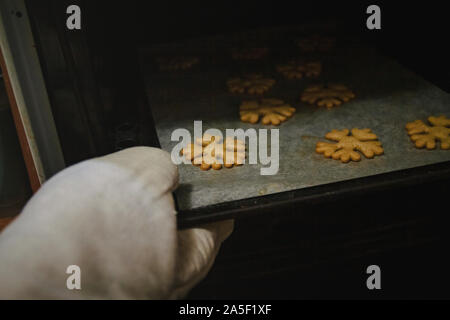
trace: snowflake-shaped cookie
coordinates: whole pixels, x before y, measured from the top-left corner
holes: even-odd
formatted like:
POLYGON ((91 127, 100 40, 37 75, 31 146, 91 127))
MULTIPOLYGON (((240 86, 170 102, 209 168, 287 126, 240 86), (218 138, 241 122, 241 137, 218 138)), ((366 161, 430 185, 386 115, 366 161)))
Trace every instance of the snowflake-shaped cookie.
POLYGON ((262 99, 258 100, 243 101, 240 107, 240 117, 242 122, 257 123, 261 118, 261 123, 265 125, 278 125, 285 121, 295 113, 296 109, 287 104, 283 100, 277 99, 262 99))
POLYGON ((341 105, 344 102, 346 102, 355 97, 355 94, 349 89, 346 86, 338 84, 333 84, 328 86, 322 85, 312 85, 305 89, 301 96, 301 101, 311 104, 316 104, 321 107, 324 106, 330 108, 341 105))
POLYGON ((325 36, 315 35, 310 35, 312 36, 307 36, 298 40, 297 41, 297 45, 301 51, 306 53, 321 52, 325 52, 329 50, 334 47, 336 41, 335 38, 325 36))
POLYGON ((309 77, 317 77, 320 75, 322 67, 320 62, 306 62, 308 63, 297 61, 291 61, 287 64, 277 66, 277 71, 283 74, 286 78, 291 79, 300 79, 304 77, 304 76, 309 77))
POLYGON ((235 93, 239 93, 258 94, 262 94, 271 88, 275 84, 275 80, 269 78, 265 78, 259 74, 251 74, 243 77, 235 78, 228 80, 227 82, 230 92, 235 93))
POLYGON ((431 116, 428 119, 432 126, 427 126, 423 121, 419 120, 414 121, 407 124, 406 127, 408 134, 413 142, 417 148, 421 148, 425 147, 430 150, 436 148, 436 141, 440 141, 441 149, 446 150, 450 149, 450 119, 449 119, 442 115, 443 116, 435 117, 431 116))
POLYGON ((327 158, 332 158, 336 160, 341 160, 341 162, 346 163, 350 161, 359 161, 361 158, 360 154, 354 150, 360 151, 366 158, 372 158, 376 155, 381 155, 385 152, 382 147, 381 142, 377 141, 377 136, 368 129, 355 129, 357 128, 351 130, 351 136, 349 136, 349 129, 337 130, 333 130, 326 135, 325 138, 338 142, 336 143, 318 142, 316 146, 316 152, 322 154, 327 158))
POLYGON ((190 143, 186 147, 182 149, 181 154, 185 156, 188 160, 192 161, 192 164, 198 166, 203 170, 208 170, 211 168, 218 170, 224 166, 227 168, 244 164, 245 158, 245 142, 239 140, 234 137, 226 137, 224 141, 222 138, 205 134, 201 140, 201 138, 197 138, 194 144, 190 143))
POLYGON ((256 47, 254 48, 236 48, 232 49, 232 55, 233 59, 238 60, 258 60, 264 57, 269 52, 268 48, 264 47, 256 47))
POLYGON ((199 59, 196 57, 191 57, 180 56, 176 57, 172 57, 168 58, 166 57, 158 58, 157 61, 159 65, 160 70, 176 71, 179 70, 186 70, 190 68, 199 62, 199 59))

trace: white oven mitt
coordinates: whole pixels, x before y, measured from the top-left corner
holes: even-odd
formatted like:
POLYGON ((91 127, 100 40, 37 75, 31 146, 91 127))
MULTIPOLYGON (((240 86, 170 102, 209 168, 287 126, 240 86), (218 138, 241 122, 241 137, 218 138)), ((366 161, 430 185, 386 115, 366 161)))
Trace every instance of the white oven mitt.
POLYGON ((233 221, 220 222, 199 228, 178 231, 176 227, 176 213, 171 192, 176 188, 178 180, 177 168, 172 163, 169 154, 157 148, 137 147, 80 163, 64 170, 46 182, 27 204, 19 216, 0 236, 0 299, 172 299, 184 297, 191 288, 204 278, 212 265, 222 242, 230 235, 233 229, 233 221), (79 266, 81 271, 81 290, 68 290, 66 283, 70 275, 65 272, 70 265, 79 266))

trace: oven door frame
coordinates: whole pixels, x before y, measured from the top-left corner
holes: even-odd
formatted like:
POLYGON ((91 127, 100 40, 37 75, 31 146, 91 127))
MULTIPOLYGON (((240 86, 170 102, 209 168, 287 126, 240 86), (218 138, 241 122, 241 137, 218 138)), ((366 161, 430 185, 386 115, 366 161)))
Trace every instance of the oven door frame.
POLYGON ((0 2, 0 62, 13 116, 32 190, 36 192, 47 179, 65 167, 64 159, 51 108, 44 79, 29 20, 27 9, 23 0, 5 0, 0 2))

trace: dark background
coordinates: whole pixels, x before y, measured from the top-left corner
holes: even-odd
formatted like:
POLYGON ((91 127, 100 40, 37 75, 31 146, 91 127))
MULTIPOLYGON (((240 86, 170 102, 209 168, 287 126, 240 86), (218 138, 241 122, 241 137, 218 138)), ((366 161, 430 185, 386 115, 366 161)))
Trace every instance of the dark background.
POLYGON ((248 29, 273 26, 298 25, 310 22, 332 20, 338 21, 347 28, 342 31, 343 35, 358 35, 367 42, 374 44, 384 51, 425 76, 434 79, 449 91, 450 87, 447 36, 449 30, 448 17, 445 6, 441 2, 435 1, 420 2, 410 1, 263 1, 242 1, 235 3, 228 1, 203 2, 157 1, 150 3, 146 1, 137 1, 139 15, 136 24, 138 31, 136 38, 139 44, 174 41, 191 37, 219 34, 248 29), (366 29, 367 7, 373 3, 381 7, 382 30, 370 30, 366 29))
MULTIPOLYGON (((405 2, 271 1, 211 2, 67 0, 28 0, 27 4, 58 130, 67 164, 135 145, 158 145, 137 59, 138 48, 156 43, 277 25, 295 25, 320 20, 339 20, 343 26, 342 35, 356 35, 448 92, 450 88, 450 77, 447 45, 449 28, 446 22, 445 6, 436 2, 405 2), (65 29, 65 9, 70 4, 78 4, 82 9, 84 29, 76 32, 65 29), (369 4, 379 4, 382 14, 382 30, 366 30, 366 9, 369 4)), ((192 298, 449 298, 448 217, 449 178, 448 171, 431 179, 415 179, 413 184, 348 195, 342 198, 310 203, 301 207, 291 206, 237 220, 235 233, 224 245, 213 270, 204 282, 191 293, 192 298), (382 291, 374 292, 366 289, 366 267, 372 264, 380 265, 382 273, 382 291)))

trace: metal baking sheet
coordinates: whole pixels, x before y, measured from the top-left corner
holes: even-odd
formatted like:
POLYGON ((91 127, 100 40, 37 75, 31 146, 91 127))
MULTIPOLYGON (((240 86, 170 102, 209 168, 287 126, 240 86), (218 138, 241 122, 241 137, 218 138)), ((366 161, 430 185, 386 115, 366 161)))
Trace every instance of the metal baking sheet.
POLYGON ((443 162, 450 160, 450 151, 437 149, 432 151, 415 149, 406 132, 405 123, 418 119, 426 120, 427 116, 443 114, 450 118, 450 95, 424 80, 392 60, 372 49, 351 41, 338 41, 335 49, 326 54, 303 56, 293 44, 296 34, 290 30, 284 29, 262 35, 253 35, 252 39, 256 45, 268 46, 271 51, 268 57, 258 62, 244 63, 230 59, 230 50, 246 37, 226 36, 155 47, 143 50, 141 55, 148 95, 162 148, 170 152, 177 143, 170 141, 172 131, 177 128, 185 128, 193 132, 193 120, 203 120, 203 130, 214 128, 222 130, 229 128, 272 128, 259 124, 253 125, 239 122, 239 106, 241 101, 251 97, 227 93, 226 80, 246 72, 258 72, 275 79, 277 84, 264 96, 283 99, 297 109, 296 115, 278 127, 280 131, 280 161, 278 174, 271 176, 260 176, 261 165, 246 165, 230 169, 203 171, 191 165, 179 165, 180 185, 175 193, 180 211, 190 210, 220 203, 305 188, 443 162), (385 155, 346 164, 323 157, 315 152, 315 146, 318 141, 326 141, 323 136, 332 129, 355 128, 372 128, 382 143, 385 151, 385 155), (355 92, 357 98, 341 106, 329 110, 301 103, 299 97, 303 89, 311 83, 344 83, 355 92), (300 57, 322 61, 323 71, 318 79, 287 80, 275 71, 276 64, 300 57), (154 59, 160 55, 197 55, 201 62, 188 71, 172 72, 159 71, 154 59))

